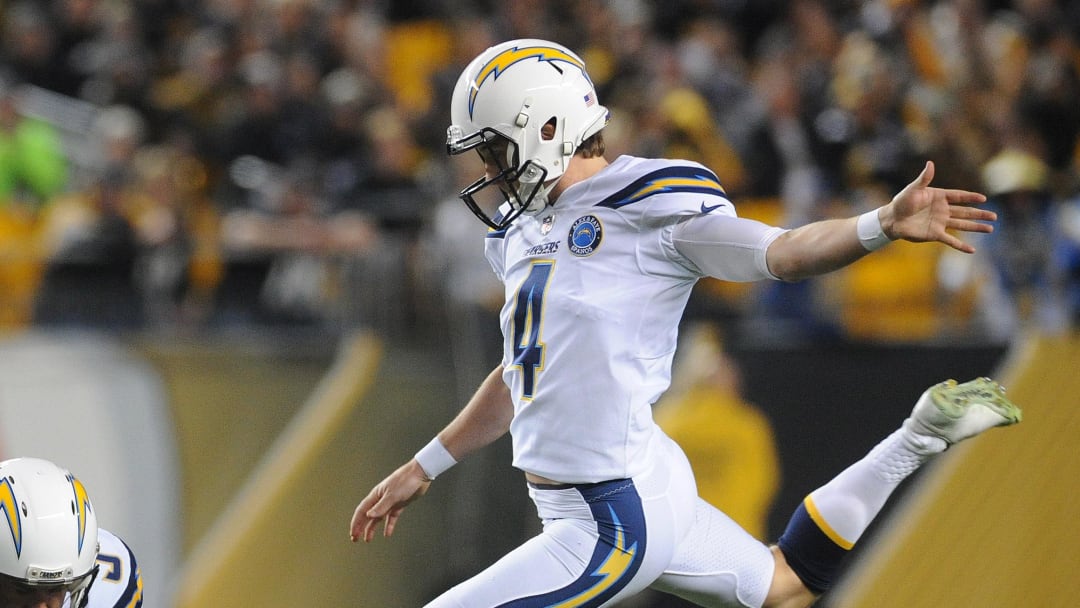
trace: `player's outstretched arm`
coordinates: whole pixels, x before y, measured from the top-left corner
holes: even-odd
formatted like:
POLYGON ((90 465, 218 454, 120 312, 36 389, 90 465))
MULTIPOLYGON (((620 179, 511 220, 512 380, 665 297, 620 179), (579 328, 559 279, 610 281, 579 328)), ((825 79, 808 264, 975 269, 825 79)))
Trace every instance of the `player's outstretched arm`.
POLYGON ((989 233, 994 229, 988 222, 996 220, 996 213, 976 206, 986 201, 984 194, 962 190, 930 187, 934 174, 934 164, 928 161, 922 172, 887 204, 863 216, 819 221, 783 233, 770 244, 767 253, 767 264, 773 275, 784 280, 799 280, 833 271, 848 265, 891 240, 901 239, 913 242, 939 242, 965 253, 973 253, 975 248, 949 231, 989 233))
POLYGON ((975 206, 986 202, 986 197, 979 193, 962 190, 937 188, 930 186, 935 170, 933 162, 928 161, 919 176, 896 195, 889 204, 878 211, 884 233, 893 240, 900 239, 916 242, 939 242, 965 253, 973 253, 975 248, 948 231, 983 233, 993 232, 993 225, 986 223, 996 220, 995 212, 975 206))
POLYGON ((502 365, 491 372, 469 402, 432 443, 374 487, 356 508, 350 523, 350 539, 355 542, 361 539, 369 543, 374 537, 379 521, 384 523, 383 534, 386 538, 391 536, 405 507, 424 494, 436 476, 472 452, 493 442, 507 432, 513 416, 513 407, 508 389, 502 379, 502 365), (438 457, 430 457, 432 445, 437 447, 438 457))

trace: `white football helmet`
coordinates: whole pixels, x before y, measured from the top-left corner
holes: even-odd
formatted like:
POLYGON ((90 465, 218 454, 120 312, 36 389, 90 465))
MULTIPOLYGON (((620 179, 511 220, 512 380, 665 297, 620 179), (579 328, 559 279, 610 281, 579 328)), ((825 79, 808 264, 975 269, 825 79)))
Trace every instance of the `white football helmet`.
POLYGON ((97 571, 98 527, 95 513, 83 484, 66 470, 49 461, 36 458, 18 458, 0 462, 0 587, 5 593, 26 594, 61 591, 69 594, 71 608, 85 607, 89 589, 97 571))
POLYGON ((452 156, 475 148, 487 164, 499 167, 496 175, 491 172, 464 189, 460 197, 478 217, 492 228, 503 229, 521 214, 541 212, 548 204, 548 194, 565 171, 569 161, 583 141, 607 125, 609 111, 598 102, 594 86, 580 57, 565 47, 548 41, 522 38, 490 47, 473 60, 461 75, 453 92, 451 110, 452 125, 447 130, 447 150, 452 156), (501 194, 494 206, 477 202, 476 195, 493 184, 501 194), (553 137, 543 137, 542 128, 549 123, 555 128, 553 137))

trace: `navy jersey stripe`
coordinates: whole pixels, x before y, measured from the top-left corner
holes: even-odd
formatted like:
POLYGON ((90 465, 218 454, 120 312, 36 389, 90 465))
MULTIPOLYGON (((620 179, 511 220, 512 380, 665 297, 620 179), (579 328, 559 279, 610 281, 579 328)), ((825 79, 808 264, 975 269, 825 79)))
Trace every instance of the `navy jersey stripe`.
POLYGON ((715 173, 701 167, 685 166, 672 166, 651 172, 635 180, 628 186, 607 197, 596 205, 603 207, 616 208, 635 203, 655 194, 678 192, 692 192, 715 195, 728 198, 715 173))
POLYGON ((121 542, 127 551, 129 563, 129 574, 126 589, 119 599, 115 604, 116 608, 139 608, 142 606, 141 589, 141 574, 135 556, 127 545, 121 539, 121 542), (133 603, 136 593, 140 593, 140 597, 133 603))
POLYGON ((502 604, 497 608, 544 608, 555 606, 570 608, 585 608, 596 607, 611 599, 631 581, 643 562, 646 545, 645 519, 640 497, 632 480, 625 479, 575 486, 589 505, 597 525, 599 536, 589 563, 580 577, 565 587, 551 592, 515 600, 502 604))

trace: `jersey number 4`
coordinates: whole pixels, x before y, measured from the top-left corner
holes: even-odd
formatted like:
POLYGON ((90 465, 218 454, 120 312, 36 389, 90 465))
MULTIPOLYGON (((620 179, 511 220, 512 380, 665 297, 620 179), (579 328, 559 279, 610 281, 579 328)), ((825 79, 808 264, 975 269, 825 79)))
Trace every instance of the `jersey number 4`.
POLYGON ((513 330, 514 358, 512 367, 520 370, 522 374, 523 399, 532 399, 534 392, 537 372, 543 368, 544 354, 544 345, 540 338, 544 305, 544 296, 553 270, 554 260, 534 261, 529 274, 519 287, 517 292, 513 317, 513 330))

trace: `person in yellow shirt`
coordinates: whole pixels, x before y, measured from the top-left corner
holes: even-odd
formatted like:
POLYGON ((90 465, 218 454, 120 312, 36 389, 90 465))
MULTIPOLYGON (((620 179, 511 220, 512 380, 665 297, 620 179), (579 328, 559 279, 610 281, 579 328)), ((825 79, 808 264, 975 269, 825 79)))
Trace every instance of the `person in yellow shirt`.
POLYGON ((756 538, 766 538, 768 515, 780 485, 779 456, 771 423, 765 414, 743 396, 741 372, 736 361, 725 352, 718 328, 709 323, 700 323, 690 328, 686 335, 686 354, 676 367, 672 393, 657 404, 654 415, 661 428, 682 446, 694 470, 700 496, 726 513, 756 538))

